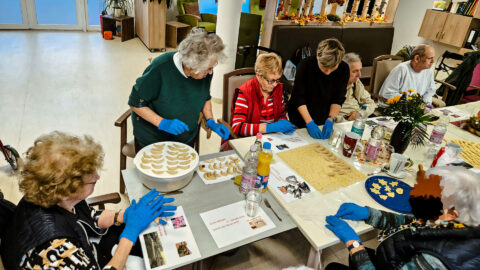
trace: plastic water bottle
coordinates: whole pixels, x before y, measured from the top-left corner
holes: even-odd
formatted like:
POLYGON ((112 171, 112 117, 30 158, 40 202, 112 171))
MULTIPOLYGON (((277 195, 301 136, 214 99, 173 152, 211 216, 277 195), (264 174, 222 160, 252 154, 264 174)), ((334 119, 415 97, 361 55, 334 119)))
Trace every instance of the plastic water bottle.
POLYGON ((359 134, 362 138, 365 127, 366 119, 366 105, 361 106, 362 110, 360 112, 360 116, 357 117, 354 122, 352 126, 351 132, 353 132, 359 134))
POLYGON ((448 111, 444 111, 442 116, 439 119, 434 127, 430 136, 430 156, 432 156, 436 154, 441 147, 442 142, 445 135, 447 131, 447 127, 449 123, 448 111))
POLYGON ((255 187, 258 191, 265 192, 267 188, 270 170, 270 163, 272 159, 273 155, 271 148, 271 144, 269 142, 265 142, 263 145, 263 151, 259 154, 257 170, 257 177, 255 187))
POLYGON ((262 147, 262 133, 257 133, 256 135, 256 139, 254 145, 258 146, 257 147, 257 153, 258 153, 262 152, 263 148, 262 147))
POLYGON ((365 156, 367 160, 368 161, 372 162, 376 161, 377 158, 380 151, 382 141, 384 134, 384 128, 381 126, 376 126, 372 131, 370 139, 368 141, 365 152, 365 156))
POLYGON ((258 161, 257 151, 256 145, 251 145, 250 150, 246 155, 244 161, 245 165, 243 169, 240 186, 240 192, 244 194, 248 193, 250 190, 254 190, 257 177, 257 171, 256 169, 258 161))
POLYGON ((250 161, 254 161, 257 165, 258 161, 258 149, 256 145, 255 144, 250 146, 250 151, 245 155, 244 162, 247 163, 250 161))

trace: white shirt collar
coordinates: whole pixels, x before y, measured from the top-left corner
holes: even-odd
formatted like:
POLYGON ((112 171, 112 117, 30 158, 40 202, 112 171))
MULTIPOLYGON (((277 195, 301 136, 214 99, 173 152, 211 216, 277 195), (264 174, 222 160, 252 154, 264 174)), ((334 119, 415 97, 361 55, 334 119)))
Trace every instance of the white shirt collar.
POLYGON ((177 52, 176 52, 173 57, 173 60, 175 65, 181 74, 186 78, 188 78, 185 74, 183 69, 183 65, 181 60, 182 58, 182 56, 177 52))

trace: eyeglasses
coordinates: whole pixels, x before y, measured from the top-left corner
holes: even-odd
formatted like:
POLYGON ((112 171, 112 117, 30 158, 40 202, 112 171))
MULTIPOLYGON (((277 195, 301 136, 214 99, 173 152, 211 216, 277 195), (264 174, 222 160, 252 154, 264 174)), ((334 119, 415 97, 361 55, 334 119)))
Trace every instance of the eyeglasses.
POLYGON ((258 73, 268 84, 273 85, 275 83, 280 83, 280 79, 282 78, 277 79, 269 80, 264 75, 260 73, 258 73))

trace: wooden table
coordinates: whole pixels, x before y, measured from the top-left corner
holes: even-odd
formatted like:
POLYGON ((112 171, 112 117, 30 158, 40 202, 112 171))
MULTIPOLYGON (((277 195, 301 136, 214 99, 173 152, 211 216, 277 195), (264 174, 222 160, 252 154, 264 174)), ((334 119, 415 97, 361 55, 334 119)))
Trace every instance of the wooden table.
POLYGON ((190 25, 175 21, 170 21, 166 23, 166 45, 169 47, 176 48, 181 41, 187 36, 190 31, 191 27, 190 25))
POLYGON ((104 31, 112 31, 113 36, 114 35, 116 34, 116 22, 119 22, 121 27, 121 41, 123 42, 134 38, 135 37, 134 26, 134 18, 129 16, 123 16, 117 17, 109 15, 103 15, 102 18, 102 22, 103 28, 102 37, 104 33, 104 31))
MULTIPOLYGON (((270 192, 277 200, 291 217, 297 225, 300 230, 310 243, 311 247, 310 254, 306 265, 318 270, 322 268, 320 257, 323 249, 333 245, 339 243, 339 239, 328 229, 325 226, 325 219, 327 215, 335 214, 341 204, 345 202, 352 202, 361 205, 366 205, 378 209, 393 212, 374 201, 366 191, 364 185, 364 181, 360 181, 348 187, 326 194, 318 192, 313 193, 298 200, 287 203, 274 192, 270 192)), ((412 186, 416 181, 416 172, 418 168, 418 164, 423 164, 425 169, 431 166, 432 159, 426 157, 428 146, 414 148, 410 145, 404 153, 414 161, 413 171, 408 173, 408 176, 401 180, 412 186)), ((446 139, 461 139, 471 141, 480 142, 480 137, 467 132, 451 124, 447 127, 446 139)), ((238 154, 243 157, 255 140, 254 136, 229 141, 231 145, 238 154)), ((367 175, 378 171, 380 167, 357 163, 353 158, 347 158, 343 156, 341 152, 333 152, 339 157, 356 168, 363 173, 367 175)), ((295 132, 309 143, 319 143, 331 150, 331 148, 327 141, 314 139, 310 137, 306 129, 300 129, 295 132)), ((371 226, 359 221, 347 221, 354 230, 359 234, 372 230, 371 226)), ((333 125, 335 129, 341 129, 345 131, 350 131, 353 122, 346 122, 333 125)), ((460 105, 459 108, 468 108, 469 110, 476 111, 480 110, 480 102, 468 105, 460 105)), ((280 162, 279 158, 274 155, 273 162, 280 162)), ((434 128, 430 126, 427 131, 430 132, 434 128)))

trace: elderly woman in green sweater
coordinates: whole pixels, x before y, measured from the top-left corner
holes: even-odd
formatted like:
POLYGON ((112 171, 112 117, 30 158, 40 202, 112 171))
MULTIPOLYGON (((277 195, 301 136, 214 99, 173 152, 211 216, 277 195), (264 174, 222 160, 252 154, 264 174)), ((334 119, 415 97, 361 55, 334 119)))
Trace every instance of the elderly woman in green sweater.
POLYGON ((178 52, 165 53, 154 59, 144 72, 142 76, 137 79, 130 95, 128 103, 132 110, 132 118, 135 140, 135 152, 148 145, 160 141, 175 141, 185 143, 193 146, 194 139, 199 131, 198 118, 201 111, 207 120, 206 125, 224 139, 228 139, 230 132, 224 125, 216 123, 213 119, 210 91, 210 85, 212 78, 213 68, 226 57, 223 51, 225 47, 220 37, 215 34, 208 34, 202 29, 194 28, 184 41, 180 43, 178 52))

